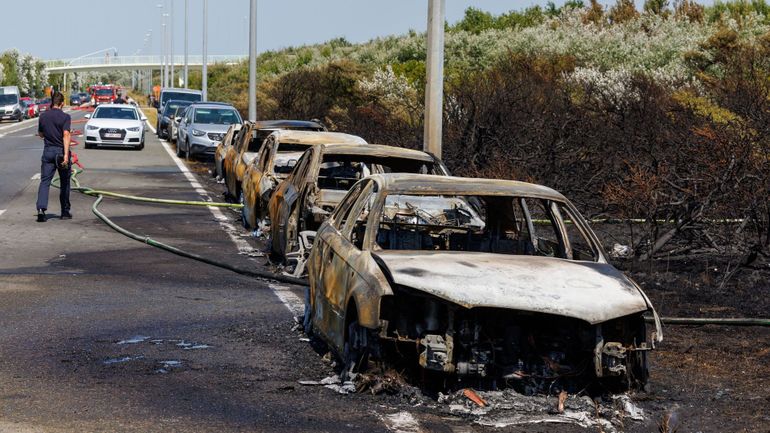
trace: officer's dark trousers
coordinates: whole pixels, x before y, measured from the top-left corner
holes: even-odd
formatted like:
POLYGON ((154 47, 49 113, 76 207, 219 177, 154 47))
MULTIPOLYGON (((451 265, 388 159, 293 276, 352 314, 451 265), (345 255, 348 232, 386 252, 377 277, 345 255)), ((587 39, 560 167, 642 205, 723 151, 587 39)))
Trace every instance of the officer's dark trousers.
POLYGON ((69 166, 64 168, 57 166, 56 161, 58 155, 59 159, 63 158, 63 148, 45 146, 41 162, 41 180, 38 192, 37 205, 37 209, 47 210, 48 206, 48 200, 50 185, 55 173, 57 170, 60 178, 60 203, 62 212, 70 210, 70 203, 69 199, 70 191, 70 176, 71 174, 69 166))

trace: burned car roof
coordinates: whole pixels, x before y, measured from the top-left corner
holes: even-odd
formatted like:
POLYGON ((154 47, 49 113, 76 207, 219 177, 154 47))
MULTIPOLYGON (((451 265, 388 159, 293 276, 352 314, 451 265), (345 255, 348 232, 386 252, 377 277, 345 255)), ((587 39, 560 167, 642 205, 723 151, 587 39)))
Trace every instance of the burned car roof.
POLYGON ((555 190, 546 186, 519 181, 460 177, 394 173, 392 174, 377 174, 371 176, 387 193, 438 194, 481 195, 512 195, 550 199, 560 201, 567 201, 563 195, 555 190))
POLYGON ((348 144, 334 143, 323 145, 323 153, 330 155, 356 155, 378 157, 388 157, 418 160, 429 162, 434 161, 434 158, 428 153, 416 150, 385 145, 371 144, 364 146, 356 146, 348 144))
POLYGON ((270 129, 293 128, 299 128, 314 129, 320 131, 325 130, 325 127, 319 123, 313 121, 293 120, 260 120, 262 121, 253 122, 257 129, 270 129))
POLYGON ((298 143, 310 145, 334 143, 343 143, 356 145, 367 144, 367 142, 361 137, 345 133, 318 131, 281 130, 277 130, 272 133, 280 143, 298 143))

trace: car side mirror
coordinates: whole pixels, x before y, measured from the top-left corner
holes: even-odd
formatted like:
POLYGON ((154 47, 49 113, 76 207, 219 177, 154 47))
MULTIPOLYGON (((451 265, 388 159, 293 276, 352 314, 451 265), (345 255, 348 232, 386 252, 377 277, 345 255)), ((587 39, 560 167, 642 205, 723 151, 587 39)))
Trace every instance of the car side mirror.
POLYGON ((182 117, 175 117, 175 122, 180 123, 182 119, 182 117))
POLYGON ((89 113, 88 113, 84 115, 84 118, 89 119, 91 118, 91 114, 89 113))
POLYGON ((141 121, 147 121, 147 117, 144 115, 143 115, 140 117, 141 121))

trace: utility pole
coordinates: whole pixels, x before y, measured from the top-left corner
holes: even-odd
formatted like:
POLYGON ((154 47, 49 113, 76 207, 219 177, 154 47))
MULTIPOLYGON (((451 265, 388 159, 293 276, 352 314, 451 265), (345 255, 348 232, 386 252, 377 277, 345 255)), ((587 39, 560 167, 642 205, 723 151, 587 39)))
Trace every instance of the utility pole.
POLYGON ((203 31, 202 64, 202 101, 207 101, 207 38, 208 28, 207 21, 208 0, 203 0, 203 31))
POLYGON ((257 46, 256 36, 257 26, 257 0, 251 0, 250 5, 249 45, 249 91, 248 95, 249 103, 249 112, 248 117, 250 121, 255 122, 257 118, 256 87, 256 68, 257 46))
POLYGON ((185 0, 184 17, 184 79, 184 88, 187 89, 188 87, 188 33, 188 12, 189 0, 185 0))
POLYGON ((170 23, 169 34, 169 48, 170 53, 169 55, 170 71, 169 87, 175 87, 174 82, 174 43, 174 11, 174 0, 170 0, 170 8, 169 19, 170 23))
POLYGON ((426 72, 424 135, 424 150, 435 155, 436 157, 441 158, 442 150, 443 94, 444 40, 445 6, 445 0, 428 0, 427 60, 426 72))
POLYGON ((164 33, 165 26, 164 17, 162 11, 164 5, 159 3, 156 6, 161 12, 160 16, 161 22, 159 38, 158 37, 160 48, 160 70, 159 83, 163 88, 164 67, 165 51, 165 37, 164 39, 165 31, 164 33))

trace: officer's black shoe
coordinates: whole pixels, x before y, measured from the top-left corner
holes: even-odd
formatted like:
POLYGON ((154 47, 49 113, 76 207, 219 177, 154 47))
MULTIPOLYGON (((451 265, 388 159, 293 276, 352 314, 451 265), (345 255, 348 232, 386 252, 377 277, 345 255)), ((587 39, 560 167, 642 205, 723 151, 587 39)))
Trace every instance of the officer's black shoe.
POLYGON ((60 218, 63 219, 72 219, 72 216, 70 212, 68 211, 62 211, 60 218))
POLYGON ((38 210, 37 219, 36 221, 39 222, 46 222, 47 220, 47 218, 44 210, 38 210))

